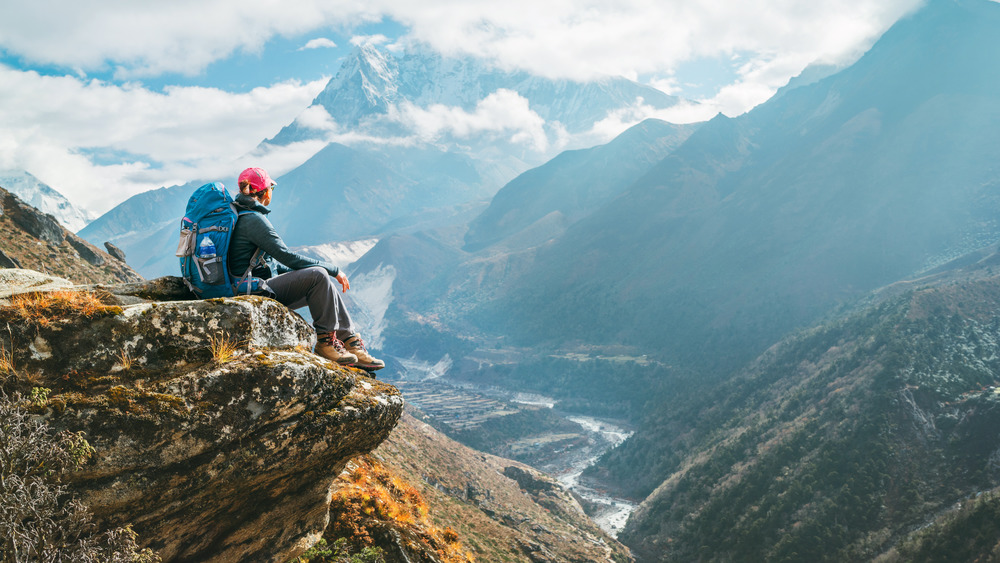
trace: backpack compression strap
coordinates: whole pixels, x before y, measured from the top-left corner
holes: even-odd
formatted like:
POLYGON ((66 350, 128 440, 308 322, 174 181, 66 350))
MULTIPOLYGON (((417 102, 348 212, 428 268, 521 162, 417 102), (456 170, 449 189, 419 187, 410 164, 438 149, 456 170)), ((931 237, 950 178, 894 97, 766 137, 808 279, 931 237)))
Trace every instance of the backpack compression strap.
MULTIPOLYGON (((237 283, 236 286, 237 287, 249 278, 252 271, 255 267, 264 263, 262 250, 258 247, 255 251, 244 274, 237 283)), ((251 295, 252 284, 246 283, 246 295, 251 295)))

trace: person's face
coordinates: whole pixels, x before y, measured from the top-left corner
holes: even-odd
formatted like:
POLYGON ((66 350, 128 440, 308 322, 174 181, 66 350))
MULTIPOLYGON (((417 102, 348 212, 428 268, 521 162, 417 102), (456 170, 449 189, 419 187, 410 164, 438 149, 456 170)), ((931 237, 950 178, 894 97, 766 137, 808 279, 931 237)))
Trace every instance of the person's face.
POLYGON ((273 188, 269 187, 263 194, 261 199, 261 203, 266 206, 270 205, 272 197, 273 188))

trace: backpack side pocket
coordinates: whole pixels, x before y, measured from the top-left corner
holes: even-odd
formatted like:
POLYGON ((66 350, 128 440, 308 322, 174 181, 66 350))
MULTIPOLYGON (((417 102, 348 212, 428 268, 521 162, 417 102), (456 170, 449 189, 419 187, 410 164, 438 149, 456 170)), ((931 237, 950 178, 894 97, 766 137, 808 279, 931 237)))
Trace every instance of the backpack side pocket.
POLYGON ((194 253, 196 233, 193 229, 183 228, 180 232, 180 237, 175 256, 179 257, 192 256, 194 253))

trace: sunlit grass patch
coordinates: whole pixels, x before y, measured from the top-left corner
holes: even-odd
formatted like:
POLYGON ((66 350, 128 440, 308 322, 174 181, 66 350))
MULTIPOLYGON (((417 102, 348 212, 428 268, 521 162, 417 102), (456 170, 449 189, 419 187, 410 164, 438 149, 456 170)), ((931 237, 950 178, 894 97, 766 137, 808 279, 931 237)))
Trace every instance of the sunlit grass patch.
POLYGON ((331 521, 327 533, 339 538, 346 537, 359 548, 373 545, 378 534, 376 530, 387 526, 401 530, 423 544, 428 551, 434 552, 441 561, 453 563, 464 563, 473 561, 471 555, 462 547, 457 533, 449 527, 441 528, 431 524, 428 506, 416 488, 393 474, 378 462, 366 456, 353 460, 350 467, 338 480, 341 486, 333 496, 331 504, 331 521))
POLYGON ((233 338, 226 332, 209 335, 210 348, 212 355, 214 361, 218 363, 226 363, 233 360, 237 351, 240 346, 240 341, 233 338))
POLYGON ((16 367, 13 354, 13 350, 7 350, 5 343, 0 343, 0 375, 4 375, 6 376, 15 373, 16 367))
POLYGON ((45 325, 54 320, 65 318, 82 317, 91 318, 121 314, 122 308, 118 306, 111 306, 104 304, 93 292, 64 290, 18 294, 11 297, 9 305, 0 306, 0 317, 9 320, 25 320, 45 325))

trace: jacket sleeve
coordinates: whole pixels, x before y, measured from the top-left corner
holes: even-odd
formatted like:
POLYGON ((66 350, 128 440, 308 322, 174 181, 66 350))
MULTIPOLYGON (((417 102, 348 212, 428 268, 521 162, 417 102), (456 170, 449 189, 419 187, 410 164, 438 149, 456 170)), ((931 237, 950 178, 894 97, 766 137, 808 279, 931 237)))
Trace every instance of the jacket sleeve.
POLYGON ((246 214, 247 219, 253 221, 247 231, 248 238, 264 252, 269 255, 289 270, 298 270, 314 266, 320 266, 327 270, 330 275, 336 277, 340 271, 338 267, 328 263, 303 256, 289 250, 268 219, 259 213, 246 214))

